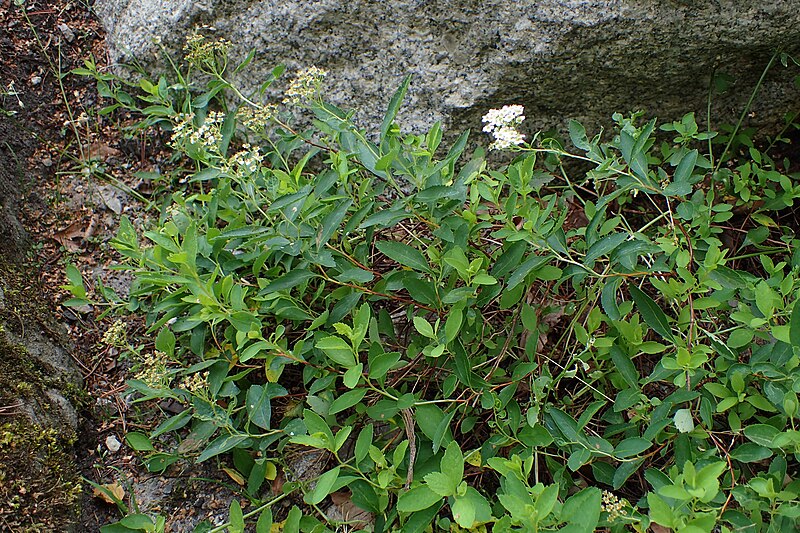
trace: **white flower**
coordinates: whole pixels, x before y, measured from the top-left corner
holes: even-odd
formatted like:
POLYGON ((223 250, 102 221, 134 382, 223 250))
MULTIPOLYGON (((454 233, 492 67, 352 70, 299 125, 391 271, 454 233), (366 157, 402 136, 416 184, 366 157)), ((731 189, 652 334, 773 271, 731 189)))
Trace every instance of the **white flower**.
POLYGON ((260 152, 258 148, 254 148, 247 144, 243 144, 243 150, 236 153, 227 160, 224 165, 226 170, 231 171, 239 171, 246 175, 256 172, 260 167, 264 157, 260 152))
POLYGON ((492 109, 483 116, 483 122, 487 123, 483 130, 484 132, 491 133, 499 129, 506 127, 514 127, 522 123, 526 117, 523 115, 524 109, 522 105, 507 105, 499 109, 492 109))
POLYGON ((205 120, 201 126, 190 134, 188 138, 190 143, 195 144, 201 144, 208 149, 216 149, 218 144, 222 137, 221 127, 225 117, 221 112, 212 111, 207 116, 205 120))
POLYGON ((483 129, 484 132, 492 134, 495 140, 489 147, 493 150, 498 150, 507 149, 522 144, 525 138, 524 135, 517 131, 516 126, 520 125, 525 119, 523 106, 519 105, 507 105, 499 109, 492 109, 483 116, 482 121, 486 124, 483 129))
POLYGON ((321 87, 323 79, 327 76, 327 72, 315 66, 311 66, 299 73, 297 77, 291 82, 289 87, 284 94, 285 97, 283 101, 286 104, 297 104, 317 98, 321 87))
POLYGON ((504 126, 492 132, 495 140, 490 146, 490 149, 497 150, 507 149, 522 144, 525 136, 512 127, 508 126, 504 126))

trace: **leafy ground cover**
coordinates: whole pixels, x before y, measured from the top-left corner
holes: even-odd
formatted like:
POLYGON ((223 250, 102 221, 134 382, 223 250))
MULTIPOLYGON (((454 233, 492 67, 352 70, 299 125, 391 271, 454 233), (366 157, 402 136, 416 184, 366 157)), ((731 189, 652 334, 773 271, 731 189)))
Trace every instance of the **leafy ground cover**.
MULTIPOLYGON (((110 105, 99 113, 133 112, 142 117, 131 129, 165 132, 177 170, 141 176, 161 185, 157 221, 122 219, 112 244, 134 281, 127 299, 103 284, 96 288, 108 313, 143 315, 153 342, 130 342, 121 321, 103 339, 136 361, 136 376, 127 383, 143 406, 177 405, 154 428, 126 433, 126 440, 153 473, 192 463, 218 464, 240 486, 225 524, 200 524, 198 531, 324 531, 362 529, 381 531, 792 531, 797 527, 800 363, 799 255, 793 206, 800 189, 788 152, 786 132, 758 144, 741 123, 716 133, 700 126, 693 113, 669 124, 616 113, 614 131, 595 133, 572 121, 567 140, 522 132, 525 111, 517 105, 489 111, 483 119, 494 149, 511 153, 506 165, 468 146, 469 132, 445 137, 439 123, 422 135, 402 132, 400 110, 410 79, 398 87, 379 132, 361 130, 348 112, 324 102, 324 72, 311 68, 282 86, 280 66, 256 95, 243 94, 229 76, 248 65, 228 66, 227 43, 208 40, 199 32, 188 41, 186 63, 167 76, 130 83, 97 68, 92 59, 74 73, 94 77, 110 105), (296 455, 311 456, 320 469, 300 473, 296 455)), ((161 531, 166 518, 135 512, 109 493, 127 516, 103 531, 161 531)), ((69 267, 71 305, 86 305, 93 298, 76 267, 69 267)))

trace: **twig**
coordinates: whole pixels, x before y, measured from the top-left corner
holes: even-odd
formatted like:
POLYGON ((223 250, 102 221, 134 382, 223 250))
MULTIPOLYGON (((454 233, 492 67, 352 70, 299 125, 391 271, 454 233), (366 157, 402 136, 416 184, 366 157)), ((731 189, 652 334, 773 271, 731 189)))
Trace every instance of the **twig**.
POLYGON ((414 474, 414 465, 417 453, 416 438, 414 428, 413 413, 411 409, 401 409, 401 415, 404 422, 406 435, 409 442, 409 464, 404 488, 408 490, 413 480, 414 474))

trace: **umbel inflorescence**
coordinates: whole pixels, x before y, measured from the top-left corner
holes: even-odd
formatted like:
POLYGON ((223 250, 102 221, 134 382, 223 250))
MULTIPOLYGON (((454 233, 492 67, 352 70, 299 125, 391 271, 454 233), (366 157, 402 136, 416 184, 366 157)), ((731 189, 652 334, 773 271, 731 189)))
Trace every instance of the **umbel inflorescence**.
POLYGON ((519 105, 506 105, 499 109, 492 109, 484 115, 482 121, 486 124, 483 129, 484 132, 492 134, 495 140, 490 146, 490 149, 497 150, 507 149, 524 143, 525 136, 516 129, 525 119, 523 106, 519 105))

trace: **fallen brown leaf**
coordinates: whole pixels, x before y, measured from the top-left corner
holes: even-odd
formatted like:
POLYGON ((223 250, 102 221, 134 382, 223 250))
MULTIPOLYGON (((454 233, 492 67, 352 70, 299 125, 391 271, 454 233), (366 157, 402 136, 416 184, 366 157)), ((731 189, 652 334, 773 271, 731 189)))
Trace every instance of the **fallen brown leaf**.
POLYGON ((240 486, 244 486, 246 482, 244 478, 240 473, 233 469, 227 467, 223 467, 222 470, 226 472, 229 477, 240 486))
POLYGON ((70 252, 75 252, 81 250, 81 245, 80 240, 83 239, 85 233, 84 230, 82 221, 75 221, 65 228, 54 233, 53 238, 70 252))
POLYGON ((359 530, 363 529, 368 525, 374 524, 374 518, 372 514, 358 507, 352 502, 350 493, 346 491, 339 491, 331 494, 331 499, 336 506, 341 516, 342 520, 349 523, 351 530, 359 530))
POLYGON ((123 487, 117 482, 114 483, 104 484, 99 487, 94 487, 93 492, 93 496, 111 504, 116 504, 114 497, 121 501, 125 496, 125 492, 123 487))
POLYGON ((90 145, 88 152, 88 159, 98 159, 105 160, 112 157, 118 157, 122 156, 122 152, 117 149, 109 147, 108 145, 101 142, 95 142, 90 145))

